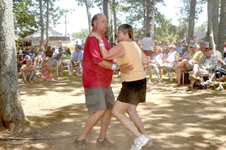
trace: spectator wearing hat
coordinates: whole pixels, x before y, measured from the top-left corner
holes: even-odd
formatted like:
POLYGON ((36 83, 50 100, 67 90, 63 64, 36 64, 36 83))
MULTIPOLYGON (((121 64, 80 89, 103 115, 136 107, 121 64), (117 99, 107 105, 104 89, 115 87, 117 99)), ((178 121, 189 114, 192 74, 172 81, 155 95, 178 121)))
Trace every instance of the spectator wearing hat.
POLYGON ((176 87, 180 87, 181 83, 181 75, 182 69, 186 72, 188 71, 192 71, 195 63, 196 65, 200 59, 203 55, 204 54, 200 51, 199 50, 199 46, 195 43, 191 45, 189 45, 192 49, 193 53, 191 57, 193 57, 189 60, 185 59, 183 60, 176 66, 171 70, 169 70, 167 71, 174 72, 172 71, 177 71, 177 85, 173 86, 176 87))
POLYGON ((193 88, 195 81, 199 79, 198 77, 200 76, 203 77, 209 77, 211 76, 211 72, 216 68, 218 64, 218 60, 217 57, 212 55, 213 51, 212 52, 212 48, 208 47, 206 47, 205 50, 206 51, 204 56, 201 57, 197 64, 194 64, 193 71, 192 70, 192 75, 189 76, 190 81, 191 79, 191 84, 189 86, 187 90, 189 91, 193 90, 193 88))
POLYGON ((162 62, 160 63, 160 67, 166 69, 166 70, 170 70, 174 68, 173 67, 177 64, 175 63, 179 62, 179 58, 180 56, 178 52, 174 50, 176 49, 174 48, 176 48, 174 44, 170 44, 172 45, 169 45, 168 50, 169 48, 169 52, 170 53, 166 54, 165 55, 162 62))
POLYGON ((160 67, 160 64, 163 59, 163 57, 162 48, 160 46, 156 46, 155 49, 155 54, 152 55, 149 61, 148 69, 149 75, 149 82, 152 82, 152 73, 154 68, 157 74, 157 78, 160 83, 162 81, 162 77, 163 71, 160 67), (160 74, 160 79, 159 77, 160 74))
POLYGON ((142 40, 142 49, 143 51, 146 55, 151 57, 153 52, 152 51, 152 47, 155 46, 155 45, 151 37, 151 33, 149 32, 146 33, 146 38, 145 36, 142 40))

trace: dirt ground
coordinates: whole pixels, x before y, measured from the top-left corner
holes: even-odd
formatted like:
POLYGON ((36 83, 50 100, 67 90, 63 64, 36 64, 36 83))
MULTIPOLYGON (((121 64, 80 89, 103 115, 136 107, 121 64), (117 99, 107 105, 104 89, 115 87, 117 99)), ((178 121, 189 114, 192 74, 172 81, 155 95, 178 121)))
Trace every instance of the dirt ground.
MULTIPOLYGON (((143 121, 147 132, 153 140, 154 145, 150 150, 226 150, 226 91, 216 92, 213 90, 202 90, 191 92, 186 92, 187 85, 179 88, 172 88, 173 82, 169 82, 166 78, 163 82, 154 84, 148 83, 146 103, 138 105, 138 111, 143 121)), ((77 77, 69 78, 60 78, 56 81, 43 83, 29 83, 20 85, 21 97, 24 111, 29 121, 25 123, 16 129, 15 133, 11 134, 2 127, 0 129, 0 138, 60 138, 58 139, 36 140, 12 140, 6 141, 0 140, 0 150, 74 150, 73 141, 81 131, 84 125, 88 115, 84 102, 85 100, 84 93, 81 81, 81 77, 77 77)), ((113 117, 107 133, 108 139, 118 145, 117 150, 129 150, 130 146, 133 142, 133 135, 128 131, 113 117)), ((87 137, 88 150, 97 150, 95 143, 100 129, 100 123, 98 123, 87 137)), ((113 78, 112 87, 116 98, 121 88, 120 78, 113 78)), ((144 150, 149 148, 143 148, 144 150)))

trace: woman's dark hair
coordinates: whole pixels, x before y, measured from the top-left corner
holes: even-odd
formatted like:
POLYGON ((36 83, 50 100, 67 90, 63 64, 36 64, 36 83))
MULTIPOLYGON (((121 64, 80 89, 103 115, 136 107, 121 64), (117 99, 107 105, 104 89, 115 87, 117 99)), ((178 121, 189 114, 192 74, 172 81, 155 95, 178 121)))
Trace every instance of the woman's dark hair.
POLYGON ((69 54, 71 54, 71 52, 69 48, 65 48, 67 49, 65 51, 69 54))
POLYGON ((53 46, 52 51, 54 50, 55 52, 55 48, 53 46))
POLYGON ((47 46, 47 51, 51 51, 51 46, 47 46))
POLYGON ((43 52, 47 55, 45 56, 47 56, 51 58, 53 54, 52 49, 51 51, 51 46, 48 46, 46 51, 43 52))
POLYGON ((127 33, 128 33, 130 40, 131 38, 134 42, 133 31, 133 29, 131 25, 127 24, 123 24, 119 26, 118 29, 119 30, 123 32, 124 34, 127 33))

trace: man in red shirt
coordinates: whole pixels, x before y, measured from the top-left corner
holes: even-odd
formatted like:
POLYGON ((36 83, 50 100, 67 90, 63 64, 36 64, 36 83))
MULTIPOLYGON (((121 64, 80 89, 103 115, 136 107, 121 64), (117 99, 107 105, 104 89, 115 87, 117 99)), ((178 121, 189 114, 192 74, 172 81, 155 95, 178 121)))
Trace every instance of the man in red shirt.
MULTIPOLYGON (((99 41, 94 37, 87 37, 84 48, 83 63, 83 72, 82 77, 84 89, 85 89, 86 105, 89 113, 91 113, 79 137, 77 137, 73 144, 74 144, 77 149, 82 150, 87 150, 86 140, 85 142, 86 137, 89 132, 98 121, 101 118, 101 128, 99 136, 97 140, 97 147, 115 148, 116 146, 106 139, 106 132, 111 120, 111 109, 113 108, 115 101, 114 95, 110 86, 112 79, 114 67, 113 60, 107 61, 109 60, 104 60, 101 54, 99 47, 99 42, 103 42, 107 50, 110 50, 111 48, 106 36, 104 35, 107 29, 107 19, 105 15, 100 13, 93 16, 92 21, 93 32, 95 32, 102 36, 103 41, 99 41)), ((123 70, 124 74, 133 68, 130 66, 125 66, 123 70)), ((120 66, 120 71, 122 71, 122 66, 120 66)))

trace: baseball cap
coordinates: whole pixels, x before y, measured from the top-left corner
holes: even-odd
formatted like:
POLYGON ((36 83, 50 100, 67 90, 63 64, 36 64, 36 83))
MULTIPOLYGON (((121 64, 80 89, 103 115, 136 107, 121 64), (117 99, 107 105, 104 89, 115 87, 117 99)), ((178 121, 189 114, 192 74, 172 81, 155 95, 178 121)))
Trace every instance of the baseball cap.
POLYGON ((189 45, 189 46, 194 48, 198 48, 199 49, 200 48, 198 44, 196 43, 192 44, 189 45))
POLYGON ((175 48, 177 47, 173 44, 169 45, 169 48, 175 48))

